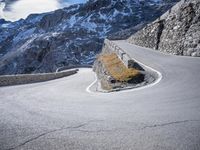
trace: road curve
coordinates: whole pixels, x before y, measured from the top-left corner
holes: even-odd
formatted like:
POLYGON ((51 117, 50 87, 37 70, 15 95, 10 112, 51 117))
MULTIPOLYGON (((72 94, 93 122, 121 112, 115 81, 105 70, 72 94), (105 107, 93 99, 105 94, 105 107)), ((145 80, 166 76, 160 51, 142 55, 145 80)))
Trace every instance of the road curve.
POLYGON ((0 88, 0 150, 19 150, 23 149, 40 150, 48 150, 52 149, 65 150, 79 149, 84 150, 103 150, 117 149, 124 150, 200 150, 200 74, 200 58, 182 57, 168 55, 127 43, 124 41, 113 41, 135 59, 161 72, 162 76, 162 80, 154 86, 142 89, 119 93, 87 93, 86 88, 96 79, 91 69, 80 69, 79 73, 68 77, 47 82, 23 85, 0 88))

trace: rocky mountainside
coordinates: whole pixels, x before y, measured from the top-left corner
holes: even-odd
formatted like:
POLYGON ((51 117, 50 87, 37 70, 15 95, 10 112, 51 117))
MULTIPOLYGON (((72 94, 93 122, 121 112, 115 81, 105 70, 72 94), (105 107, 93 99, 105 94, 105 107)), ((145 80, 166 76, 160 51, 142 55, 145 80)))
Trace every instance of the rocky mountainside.
POLYGON ((95 58, 95 55, 99 53, 102 47, 104 38, 116 32, 141 24, 151 21, 158 17, 175 4, 174 1, 154 0, 144 0, 146 1, 139 0, 90 0, 85 4, 81 4, 73 5, 67 8, 57 10, 53 12, 38 14, 32 14, 24 20, 22 19, 15 22, 9 22, 1 21, 0 26, 0 74, 17 74, 26 73, 49 72, 53 72, 58 68, 64 66, 87 64, 92 64, 95 58))
POLYGON ((168 53, 177 55, 194 56, 200 56, 200 1, 198 0, 182 0, 176 5, 166 13, 158 19, 152 23, 148 25, 140 31, 135 34, 128 39, 129 42, 142 46, 157 49, 155 50, 163 51, 168 53))

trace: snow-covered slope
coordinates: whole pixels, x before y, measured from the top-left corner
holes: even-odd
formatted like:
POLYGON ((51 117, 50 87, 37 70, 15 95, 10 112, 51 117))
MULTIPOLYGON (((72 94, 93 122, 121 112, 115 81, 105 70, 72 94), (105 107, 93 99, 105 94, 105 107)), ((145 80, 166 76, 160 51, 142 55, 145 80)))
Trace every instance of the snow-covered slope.
POLYGON ((90 0, 85 4, 73 5, 67 8, 62 9, 47 13, 30 15, 27 19, 11 23, 5 23, 0 25, 0 74, 32 73, 39 72, 54 72, 58 67, 79 64, 92 64, 96 54, 100 52, 104 38, 116 32, 133 27, 139 24, 151 21, 158 17, 175 3, 166 3, 149 0, 142 1, 140 0, 90 0))

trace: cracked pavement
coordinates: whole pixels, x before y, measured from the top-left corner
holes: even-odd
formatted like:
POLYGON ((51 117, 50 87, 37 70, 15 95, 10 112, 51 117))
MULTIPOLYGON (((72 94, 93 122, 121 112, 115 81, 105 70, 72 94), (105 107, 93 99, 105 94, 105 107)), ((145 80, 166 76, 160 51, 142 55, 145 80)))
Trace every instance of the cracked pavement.
POLYGON ((0 87, 0 150, 70 150, 75 149, 86 150, 108 150, 112 149, 117 150, 128 150, 132 149, 137 150, 200 150, 200 91, 199 93, 200 83, 199 77, 200 69, 200 59, 196 58, 182 57, 167 55, 129 44, 124 41, 115 41, 119 46, 124 49, 134 58, 162 73, 163 78, 158 84, 144 89, 113 93, 90 93, 86 92, 86 88, 95 80, 94 74, 91 69, 80 69, 79 73, 68 77, 51 81, 39 83, 15 86, 5 87, 0 87))

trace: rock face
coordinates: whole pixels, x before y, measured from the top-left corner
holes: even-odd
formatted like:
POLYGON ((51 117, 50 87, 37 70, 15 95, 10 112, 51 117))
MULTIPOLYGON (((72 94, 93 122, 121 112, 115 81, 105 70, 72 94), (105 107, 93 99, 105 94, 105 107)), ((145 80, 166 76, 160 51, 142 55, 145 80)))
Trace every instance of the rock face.
POLYGON ((137 45, 138 45, 155 49, 161 51, 176 55, 195 56, 200 56, 200 1, 198 0, 182 0, 165 14, 155 21, 153 23, 149 24, 144 28, 140 31, 139 31, 128 39, 128 41, 137 45))
POLYGON ((95 58, 95 55, 101 51, 104 38, 116 32, 133 27, 141 23, 150 22, 162 14, 175 3, 166 2, 159 0, 154 1, 150 0, 141 1, 137 0, 125 0, 121 1, 117 0, 90 0, 85 4, 75 5, 48 13, 31 15, 26 19, 11 23, 2 21, 0 24, 0 74, 17 74, 26 73, 49 72, 54 72, 58 67, 74 65, 92 64, 95 58))
POLYGON ((148 22, 143 22, 139 24, 130 28, 117 32, 114 33, 108 36, 107 39, 112 40, 125 40, 135 33, 143 28, 147 23, 148 22))

